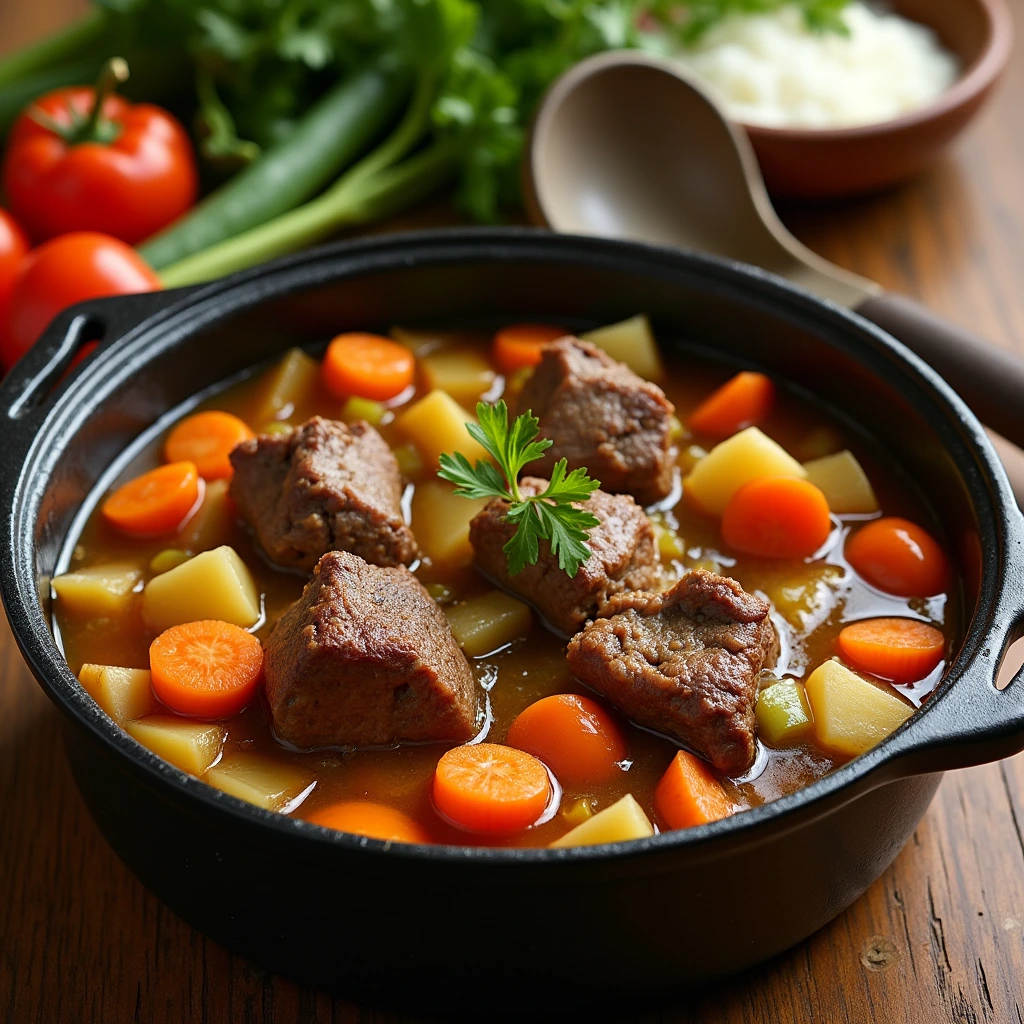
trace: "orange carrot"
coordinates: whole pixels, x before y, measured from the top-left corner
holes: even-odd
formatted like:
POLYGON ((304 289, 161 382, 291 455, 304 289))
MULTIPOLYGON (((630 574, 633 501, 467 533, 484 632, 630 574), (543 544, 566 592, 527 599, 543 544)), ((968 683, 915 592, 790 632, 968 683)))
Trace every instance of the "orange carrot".
POLYGON ((950 572, 946 557, 936 541, 925 530, 905 518, 887 517, 870 522, 849 538, 845 546, 845 556, 854 570, 870 584, 888 593, 904 597, 926 597, 942 593, 948 585, 950 572))
POLYGON ((172 430, 165 443, 165 457, 169 462, 190 461, 195 463, 200 475, 207 481, 230 478, 233 472, 229 456, 236 445, 254 436, 252 431, 241 419, 227 412, 211 410, 194 414, 179 422, 172 430))
POLYGON ((181 461, 158 467, 126 483, 113 492, 102 505, 102 514, 109 523, 122 532, 137 537, 155 536, 176 531, 182 527, 199 505, 202 494, 201 482, 196 465, 190 461, 181 461))
POLYGON ((943 658, 945 650, 945 638, 939 630, 924 622, 905 618, 877 618, 859 621, 845 627, 839 634, 838 647, 841 655, 853 667, 894 682, 914 682, 924 678, 937 667, 943 658))
POLYGON ((453 748, 444 754, 439 761, 434 775, 433 796, 436 808, 454 824, 471 831, 495 834, 508 834, 527 828, 541 817, 551 797, 550 779, 544 765, 532 755, 514 748, 491 743, 481 743, 453 748))
POLYGON ((217 620, 201 620, 171 627, 155 639, 150 647, 150 665, 153 690, 161 701, 173 710, 182 714, 211 719, 227 717, 240 712, 253 696, 262 676, 263 650, 259 639, 238 626, 217 620))
POLYGON ((395 397, 413 384, 415 369, 415 356, 408 348, 388 338, 366 333, 348 333, 336 336, 327 348, 321 367, 322 379, 328 391, 338 399, 357 396, 379 401, 384 401, 395 397))
POLYGON ((821 490, 804 480, 786 477, 766 477, 751 481, 737 490, 724 510, 721 526, 723 538, 729 546, 739 551, 765 558, 802 558, 812 555, 825 542, 832 528, 827 500, 821 490))
POLYGON ((343 801, 329 806, 314 813, 306 820, 327 828, 388 841, 410 843, 429 843, 430 839, 426 829, 402 812, 387 806, 367 801, 343 801))
POLYGON ((623 761, 628 754, 626 742, 615 720, 601 705, 590 699, 574 694, 559 694, 536 701, 520 713, 509 728, 506 737, 507 744, 540 758, 554 773, 559 782, 566 786, 582 786, 607 782, 621 772, 616 763, 623 761))
POLYGON ((679 750, 655 789, 654 802, 656 811, 671 829, 683 829, 728 817, 734 809, 721 784, 704 761, 689 752, 679 750))
POLYGON ((569 333, 563 328, 548 325, 534 324, 517 324, 503 328, 496 333, 493 341, 492 356, 500 371, 507 375, 514 373, 518 370, 535 366, 541 360, 545 346, 569 333))
POLYGON ((733 377, 705 400, 689 417, 688 425, 692 430, 720 437, 726 437, 762 421, 769 413, 774 402, 775 388, 771 379, 760 373, 745 371, 733 377))

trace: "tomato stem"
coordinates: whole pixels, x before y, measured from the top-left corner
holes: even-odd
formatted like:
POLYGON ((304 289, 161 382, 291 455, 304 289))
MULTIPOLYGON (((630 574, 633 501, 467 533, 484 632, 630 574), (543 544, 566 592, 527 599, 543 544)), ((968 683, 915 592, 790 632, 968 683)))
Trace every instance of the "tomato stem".
POLYGON ((128 63, 122 57, 114 57, 107 60, 102 67, 95 83, 93 106, 88 119, 75 132, 75 142, 89 141, 110 142, 120 133, 120 128, 109 121, 102 119, 102 110, 107 98, 115 92, 129 77, 128 63))

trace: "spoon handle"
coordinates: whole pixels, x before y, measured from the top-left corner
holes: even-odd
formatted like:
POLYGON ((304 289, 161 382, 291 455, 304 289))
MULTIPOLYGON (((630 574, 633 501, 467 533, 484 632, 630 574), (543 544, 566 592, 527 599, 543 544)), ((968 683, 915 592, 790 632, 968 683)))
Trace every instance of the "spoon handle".
POLYGON ((970 332, 942 318, 909 298, 890 292, 869 297, 856 308, 857 312, 890 333, 933 367, 957 392, 982 422, 1019 447, 1024 448, 1024 360, 983 340, 970 332))

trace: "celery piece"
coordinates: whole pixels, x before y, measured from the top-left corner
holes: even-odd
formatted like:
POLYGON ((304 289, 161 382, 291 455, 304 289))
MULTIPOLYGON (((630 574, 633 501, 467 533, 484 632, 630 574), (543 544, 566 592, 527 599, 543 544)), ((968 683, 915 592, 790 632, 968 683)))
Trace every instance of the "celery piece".
POLYGON ((388 411, 384 405, 374 400, 352 395, 346 401, 342 410, 341 417, 344 421, 351 423, 359 420, 363 420, 375 427, 380 425, 388 411))
POLYGON ((810 731, 813 723, 810 706, 802 686, 794 680, 785 679, 774 683, 761 691, 756 706, 756 718, 759 737, 768 745, 774 747, 791 746, 801 741, 810 731))

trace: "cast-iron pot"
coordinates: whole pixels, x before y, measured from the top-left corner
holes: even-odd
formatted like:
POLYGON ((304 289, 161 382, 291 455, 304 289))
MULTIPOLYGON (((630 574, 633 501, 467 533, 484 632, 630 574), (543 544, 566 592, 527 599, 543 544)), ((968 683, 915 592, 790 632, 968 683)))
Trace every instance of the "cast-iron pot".
POLYGON ((2 567, 2 595, 17 641, 40 684, 64 715, 66 752, 86 804, 107 840, 141 881, 187 922, 257 963, 304 982, 345 992, 366 984, 438 998, 533 997, 542 987, 592 995, 616 989, 696 983, 750 966, 799 942, 847 907, 891 862, 921 819, 945 770, 1002 758, 1024 748, 1024 685, 1020 675, 1002 692, 993 683, 1001 658, 1024 618, 1024 525, 1001 467, 975 418, 945 383, 900 345, 865 321, 757 270, 704 257, 633 244, 509 229, 386 236, 322 249, 191 290, 97 301, 64 313, 1 387, 3 528, 11 556, 2 567), (67 669, 50 629, 48 582, 81 522, 83 502, 109 481, 125 448, 199 393, 270 359, 292 344, 321 342, 333 332, 404 324, 557 320, 575 328, 619 319, 647 311, 663 343, 764 369, 815 398, 885 449, 934 508, 963 570, 964 637, 941 686, 921 712, 875 749, 798 792, 724 821, 626 844, 554 851, 402 846, 329 831, 248 805, 183 774, 135 743, 98 710, 67 669), (65 379, 60 377, 81 344, 100 336, 100 349, 65 379), (473 928, 481 917, 501 920, 497 929, 473 928))

